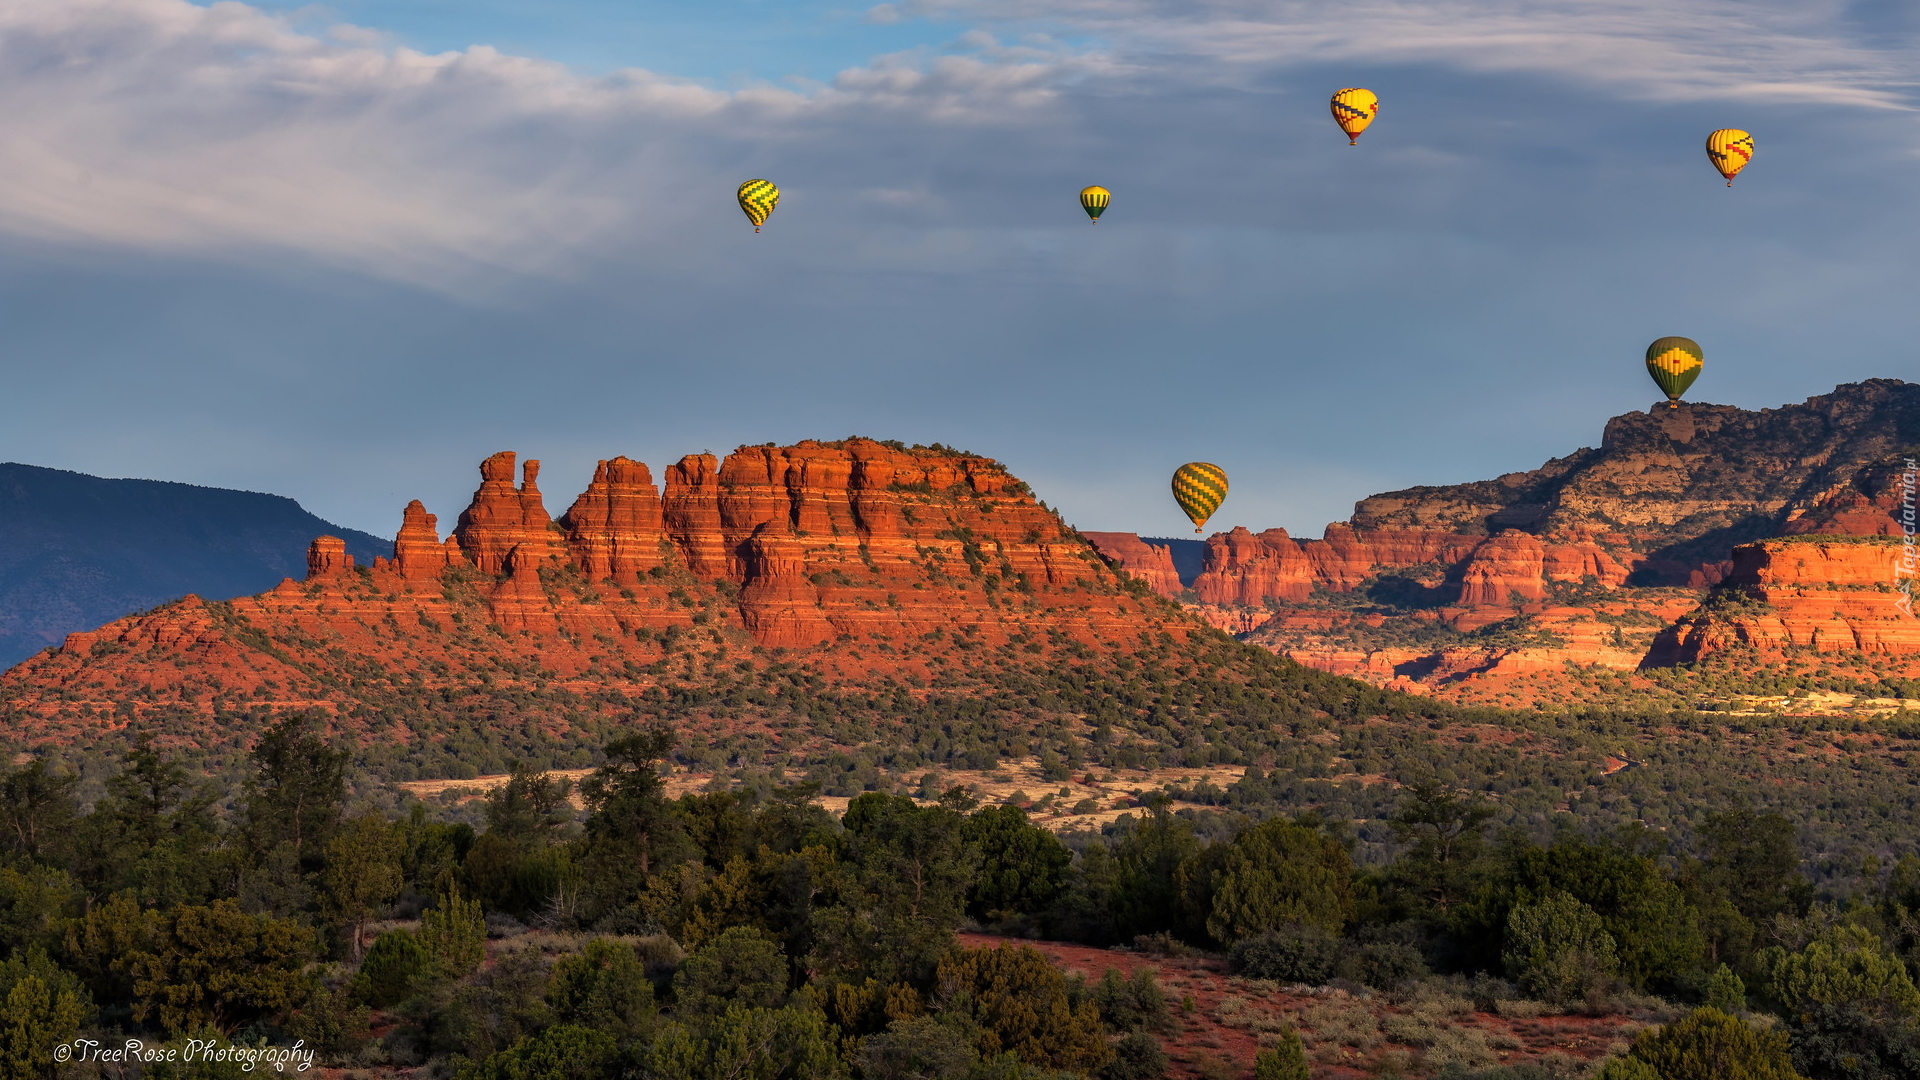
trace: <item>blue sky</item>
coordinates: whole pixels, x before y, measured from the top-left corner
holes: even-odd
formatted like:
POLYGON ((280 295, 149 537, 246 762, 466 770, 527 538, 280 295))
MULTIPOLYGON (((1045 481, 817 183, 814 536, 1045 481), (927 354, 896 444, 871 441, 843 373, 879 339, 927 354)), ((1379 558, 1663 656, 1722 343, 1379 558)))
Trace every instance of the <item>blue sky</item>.
POLYGON ((626 453, 661 469, 683 453, 851 434, 958 445, 1001 458, 1080 527, 1179 534, 1165 476, 1186 459, 1225 465, 1234 491, 1213 525, 1284 526, 1308 536, 1374 491, 1496 476, 1596 442, 1606 418, 1653 402, 1639 354, 1653 337, 1685 333, 1704 345, 1709 364, 1691 397, 1755 408, 1801 400, 1849 380, 1916 375, 1920 19, 1913 4, 1679 0, 1236 2, 921 0, 880 6, 403 0, 308 6, 141 0, 0 0, 0 460, 279 492, 340 523, 389 535, 413 496, 451 523, 489 451, 540 457, 550 510, 560 512, 600 458, 626 453), (1722 125, 1753 130, 1760 152, 1732 191, 1705 164, 1703 136, 1722 125), (1352 149, 1327 117, 1326 97, 1347 84, 1377 90, 1383 117, 1352 149), (754 175, 778 181, 783 204, 757 237, 731 202, 734 185, 754 175), (1089 227, 1073 196, 1094 181, 1114 189, 1113 209, 1089 227))

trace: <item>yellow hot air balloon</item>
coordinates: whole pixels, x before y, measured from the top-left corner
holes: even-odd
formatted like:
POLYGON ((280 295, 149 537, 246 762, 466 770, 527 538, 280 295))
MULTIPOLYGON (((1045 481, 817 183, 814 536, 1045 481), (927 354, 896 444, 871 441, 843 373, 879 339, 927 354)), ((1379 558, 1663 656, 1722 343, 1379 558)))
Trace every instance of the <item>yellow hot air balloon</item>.
POLYGON ((763 179, 752 179, 741 184, 737 193, 737 200, 742 210, 753 224, 757 233, 776 207, 780 196, 779 190, 771 181, 763 179))
POLYGON ((1689 338, 1672 336, 1658 339, 1647 348, 1646 363, 1650 375, 1666 395, 1671 408, 1677 408, 1679 400, 1703 369, 1703 352, 1698 344, 1689 338))
POLYGON ((1341 128, 1350 138, 1350 145, 1357 145, 1357 138, 1377 116, 1379 109, 1378 97, 1369 90, 1361 88, 1346 88, 1335 93, 1330 101, 1332 115, 1341 128))
POLYGON ((1217 465, 1204 462, 1190 462, 1178 468, 1172 476, 1172 489, 1176 502, 1196 526, 1195 533, 1200 533, 1206 521, 1221 505, 1228 492, 1227 473, 1217 465))
POLYGON ((1111 195, 1109 190, 1101 186, 1095 185, 1082 189, 1079 196, 1081 205, 1093 223, 1097 224, 1098 219, 1110 203, 1111 195))
POLYGON ((1723 129, 1710 133, 1706 143, 1706 151, 1712 163, 1731 187, 1735 176, 1751 161, 1755 148, 1753 136, 1742 129, 1723 129))

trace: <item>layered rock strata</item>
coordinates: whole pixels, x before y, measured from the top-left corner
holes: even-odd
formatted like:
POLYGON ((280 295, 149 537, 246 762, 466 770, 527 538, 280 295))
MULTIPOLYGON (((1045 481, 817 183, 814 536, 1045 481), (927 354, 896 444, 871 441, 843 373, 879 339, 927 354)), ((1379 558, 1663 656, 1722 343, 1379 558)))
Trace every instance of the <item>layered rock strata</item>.
POLYGON ((447 539, 419 501, 406 505, 392 556, 358 567, 336 537, 312 542, 307 579, 217 605, 193 598, 83 634, 8 671, 0 686, 15 715, 111 714, 131 700, 171 709, 218 710, 238 700, 279 706, 341 704, 343 688, 367 682, 414 687, 527 684, 585 695, 636 694, 658 684, 668 661, 687 663, 692 640, 708 659, 818 650, 824 667, 854 677, 933 678, 988 652, 1044 658, 1089 642, 1108 649, 1204 631, 1174 605, 1133 594, 1075 532, 996 462, 982 457, 854 439, 743 448, 721 460, 694 454, 667 468, 662 491, 644 464, 620 456, 600 463, 589 486, 558 521, 549 517, 537 484, 538 463, 500 452, 482 462, 480 486, 447 539))

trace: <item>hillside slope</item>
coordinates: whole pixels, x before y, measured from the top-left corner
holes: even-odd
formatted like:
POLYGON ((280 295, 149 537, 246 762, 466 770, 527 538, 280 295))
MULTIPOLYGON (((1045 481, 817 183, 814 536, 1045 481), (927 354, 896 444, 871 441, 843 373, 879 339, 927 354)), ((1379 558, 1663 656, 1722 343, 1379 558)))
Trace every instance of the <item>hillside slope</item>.
POLYGON ((300 569, 309 540, 324 531, 341 537, 366 560, 390 550, 389 542, 368 534, 341 529, 305 511, 296 501, 273 495, 147 480, 107 479, 61 470, 6 462, 0 465, 0 668, 17 662, 73 633, 190 593, 220 599, 259 592, 300 569))
POLYGON ((290 708, 323 709, 400 777, 500 771, 512 755, 579 765, 611 726, 647 717, 669 720, 718 768, 868 745, 893 768, 1054 752, 1078 762, 1087 743, 1129 760, 1249 761, 1314 716, 1421 712, 1435 707, 1301 667, 1233 641, 1108 568, 1089 545, 995 461, 948 450, 855 440, 741 448, 724 460, 693 454, 668 469, 660 491, 644 463, 614 457, 559 520, 548 517, 532 460, 515 483, 515 454, 498 453, 481 464, 481 486, 447 539, 418 502, 407 506, 393 556, 360 566, 333 536, 312 543, 305 580, 220 604, 194 598, 80 634, 0 677, 0 708, 15 745, 122 741, 134 732, 198 747, 243 744, 267 713, 290 708))
POLYGON ((1187 595, 1170 577, 1167 551, 1120 533, 1093 537, 1109 560, 1167 595, 1184 595, 1212 624, 1319 668, 1469 701, 1524 705, 1606 699, 1653 689, 1644 681, 1579 689, 1582 672, 1633 672, 1673 665, 1807 659, 1810 672, 1837 662, 1854 669, 1843 690, 1886 695, 1920 672, 1920 624, 1895 604, 1900 464, 1920 446, 1920 385, 1871 379, 1798 404, 1755 412, 1705 404, 1662 405, 1609 420, 1601 444, 1495 480, 1390 492, 1360 500, 1350 521, 1328 525, 1323 539, 1295 539, 1279 528, 1255 534, 1242 527, 1208 538, 1204 567, 1187 595), (1819 545, 1818 538, 1838 535, 1855 542, 1819 545))

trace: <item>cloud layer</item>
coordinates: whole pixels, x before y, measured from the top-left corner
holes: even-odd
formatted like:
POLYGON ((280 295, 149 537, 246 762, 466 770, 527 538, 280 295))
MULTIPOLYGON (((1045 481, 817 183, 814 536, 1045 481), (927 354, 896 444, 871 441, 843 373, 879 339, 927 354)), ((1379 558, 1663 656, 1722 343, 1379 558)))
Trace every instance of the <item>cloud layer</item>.
POLYGON ((594 458, 626 452, 655 462, 739 442, 862 434, 962 444, 1003 457, 1084 527, 1177 529, 1163 493, 1165 471, 1192 457, 1220 461, 1236 475, 1231 520, 1312 531, 1373 490, 1523 469, 1596 437, 1604 417, 1651 400, 1634 356, 1651 336, 1686 332, 1709 347, 1703 397, 1755 406, 1806 397, 1847 378, 1913 374, 1915 242, 1915 26, 1900 5, 1760 3, 1052 3, 897 4, 871 16, 950 22, 952 46, 876 58, 823 84, 716 88, 655 71, 594 77, 483 47, 423 56, 358 27, 316 34, 247 6, 162 0, 0 0, 0 315, 8 327, 0 458, 281 491, 346 524, 381 531, 408 497, 457 513, 474 459, 505 446, 547 459, 555 493, 581 483, 594 458), (1761 156, 1733 193, 1722 188, 1699 151, 1706 129, 1732 123, 1757 131, 1761 156), (1351 150, 1324 113, 1327 93, 1356 82, 1383 93, 1383 119, 1351 150), (753 236, 730 198, 748 176, 774 177, 786 194, 765 235, 753 236), (1115 206, 1095 229, 1078 214, 1073 192, 1094 181, 1115 189, 1115 206))

